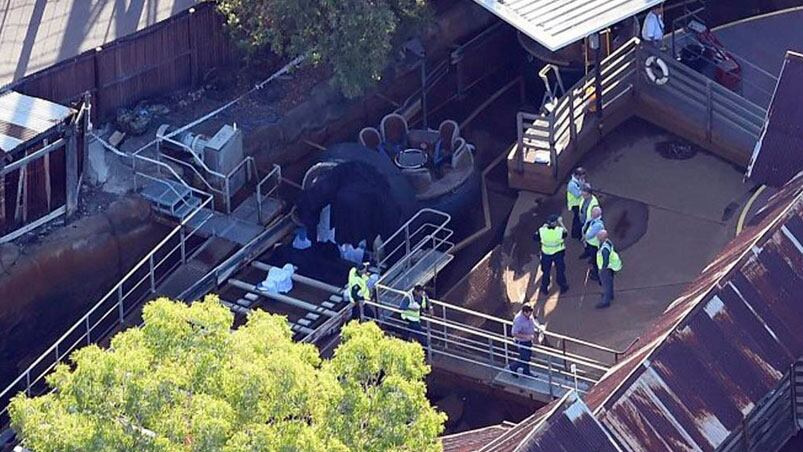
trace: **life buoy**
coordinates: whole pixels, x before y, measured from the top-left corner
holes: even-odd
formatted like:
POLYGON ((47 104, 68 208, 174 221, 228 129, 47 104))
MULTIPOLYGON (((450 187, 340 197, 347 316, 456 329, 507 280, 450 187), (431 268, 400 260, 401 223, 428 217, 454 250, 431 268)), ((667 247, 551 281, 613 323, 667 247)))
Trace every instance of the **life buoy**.
POLYGON ((650 80, 657 85, 663 85, 669 81, 669 69, 666 63, 660 58, 651 54, 645 61, 645 72, 650 80))

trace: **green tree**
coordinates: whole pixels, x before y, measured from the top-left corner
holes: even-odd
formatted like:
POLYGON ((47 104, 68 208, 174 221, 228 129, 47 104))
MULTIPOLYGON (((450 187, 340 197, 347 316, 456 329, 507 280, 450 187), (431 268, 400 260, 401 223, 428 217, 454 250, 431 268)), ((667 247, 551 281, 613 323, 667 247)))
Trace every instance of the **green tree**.
POLYGON ((425 0, 217 0, 219 10, 225 15, 227 22, 237 41, 247 53, 253 54, 269 47, 279 55, 294 57, 305 54, 313 64, 326 63, 333 69, 333 82, 348 97, 357 97, 377 81, 388 62, 390 53, 400 30, 412 28, 428 16, 425 0))
POLYGON ((421 346, 387 337, 374 323, 346 325, 342 332, 342 342, 331 360, 321 360, 314 345, 293 342, 286 318, 262 312, 251 313, 246 324, 232 331, 233 315, 212 296, 188 306, 161 298, 147 305, 143 311, 144 325, 115 335, 108 350, 93 345, 80 349, 71 356, 73 368, 62 364, 46 379, 54 391, 40 397, 15 396, 10 407, 12 425, 27 447, 35 451, 96 451, 119 450, 154 451, 332 451, 439 450, 438 436, 442 433, 445 416, 431 407, 425 396, 424 378, 429 371, 421 346))

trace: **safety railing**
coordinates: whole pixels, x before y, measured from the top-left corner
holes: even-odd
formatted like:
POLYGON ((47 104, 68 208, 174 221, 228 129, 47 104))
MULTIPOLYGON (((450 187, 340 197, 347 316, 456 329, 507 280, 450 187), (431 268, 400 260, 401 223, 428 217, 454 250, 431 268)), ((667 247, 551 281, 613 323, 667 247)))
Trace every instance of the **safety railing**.
POLYGON ((186 263, 192 252, 192 246, 188 242, 211 216, 205 209, 211 204, 211 195, 207 194, 198 207, 188 215, 146 255, 83 316, 0 393, 0 423, 4 424, 8 421, 7 412, 10 399, 19 392, 24 392, 27 396, 35 395, 45 390, 45 376, 49 374, 57 364, 62 363, 76 349, 105 339, 113 330, 126 326, 126 317, 141 305, 144 300, 156 294, 158 284, 173 272, 181 263, 186 263), (198 220, 196 216, 205 216, 198 220))
MULTIPOLYGON (((553 175, 557 176, 561 152, 579 142, 578 137, 584 134, 595 133, 604 118, 626 107, 631 115, 637 111, 631 100, 642 101, 642 97, 658 94, 666 97, 661 104, 679 109, 691 104, 691 115, 695 115, 694 124, 704 130, 705 139, 712 143, 718 137, 726 136, 743 144, 738 151, 748 155, 762 130, 766 110, 682 63, 675 61, 670 54, 643 44, 635 37, 600 62, 598 83, 596 71, 590 72, 558 99, 552 111, 535 114, 520 112, 517 116, 517 168, 522 171, 524 163, 550 165, 553 175), (652 64, 657 60, 666 65, 669 76, 656 82, 649 79, 645 69, 649 60, 652 64)), ((684 110, 678 110, 678 115, 689 115, 684 110)))
MULTIPOLYGON (((131 155, 135 160, 144 158, 150 160, 166 161, 179 166, 189 171, 203 186, 206 191, 222 198, 224 211, 228 215, 233 209, 233 199, 236 194, 233 190, 235 179, 244 178, 244 185, 253 179, 257 173, 255 160, 251 156, 246 157, 226 174, 211 169, 185 144, 166 136, 159 136, 151 146, 146 146, 139 149, 131 155), (165 141, 184 149, 188 155, 192 156, 193 163, 188 162, 161 152, 161 141, 165 141), (145 155, 145 151, 151 151, 156 154, 151 158, 145 155)), ((155 169, 161 171, 161 166, 155 169)))
POLYGON ((263 205, 264 201, 276 195, 281 184, 282 179, 281 166, 274 164, 272 170, 261 180, 257 183, 256 190, 256 195, 258 214, 258 219, 261 225, 264 223, 263 205))
POLYGON ((634 38, 602 60, 600 67, 600 82, 598 86, 595 71, 590 72, 573 85, 564 95, 557 99, 551 111, 538 114, 519 112, 517 116, 517 145, 519 170, 525 162, 550 165, 554 176, 558 174, 559 155, 563 150, 576 143, 579 135, 593 130, 595 114, 603 111, 619 100, 632 89, 636 64, 636 51, 640 42, 634 38))
MULTIPOLYGON (((390 333, 420 341, 424 347, 430 362, 435 363, 440 357, 487 369, 495 373, 513 374, 510 365, 521 360, 518 351, 521 346, 514 341, 508 324, 501 323, 504 331, 500 333, 449 318, 450 305, 433 300, 434 314, 422 316, 421 330, 412 329, 400 317, 401 312, 399 308, 373 302, 365 302, 361 309, 362 319, 375 321, 390 333)), ((555 397, 570 389, 586 392, 609 370, 609 365, 552 347, 535 343, 530 347, 531 357, 527 363, 530 367, 531 375, 520 375, 523 381, 543 384, 536 391, 555 397)))
POLYGON ((763 127, 766 110, 691 68, 673 60, 659 50, 648 46, 639 47, 639 61, 643 62, 649 59, 660 59, 668 66, 669 74, 664 83, 650 83, 647 79, 640 83, 642 91, 662 92, 671 95, 674 102, 681 102, 692 107, 691 113, 697 117, 705 128, 706 140, 712 140, 714 135, 742 134, 755 144, 763 127))
POLYGON ((453 234, 452 230, 446 227, 451 217, 446 213, 431 209, 422 209, 402 226, 384 244, 381 253, 387 252, 384 256, 375 256, 380 277, 376 284, 376 294, 380 303, 397 304, 399 301, 395 291, 385 289, 408 290, 415 285, 435 278, 438 271, 453 259, 449 253, 454 246, 449 240, 453 234))

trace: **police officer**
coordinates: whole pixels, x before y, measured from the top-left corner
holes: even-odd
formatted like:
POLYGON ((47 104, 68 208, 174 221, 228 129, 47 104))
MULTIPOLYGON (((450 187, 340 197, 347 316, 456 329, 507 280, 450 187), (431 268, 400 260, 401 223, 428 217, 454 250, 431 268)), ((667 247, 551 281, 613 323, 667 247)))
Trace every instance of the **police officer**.
POLYGON ((596 306, 596 308, 605 308, 609 306, 614 297, 614 275, 621 270, 622 266, 621 260, 608 237, 608 232, 602 229, 597 235, 600 245, 596 257, 597 264, 599 271, 599 278, 602 289, 601 301, 596 306))
POLYGON ((582 224, 580 220, 580 214, 579 210, 583 199, 581 195, 582 188, 586 183, 586 172, 584 168, 578 167, 573 172, 567 186, 567 207, 573 214, 571 234, 572 238, 581 239, 581 232, 582 224))
POLYGON ((567 232, 564 226, 561 218, 557 215, 550 215, 546 223, 538 230, 534 236, 535 241, 540 241, 541 247, 541 267, 542 271, 541 290, 541 294, 547 294, 550 282, 550 275, 553 262, 556 268, 556 278, 562 294, 569 290, 565 274, 565 240, 567 236, 567 232))
POLYGON ((594 207, 599 206, 599 202, 597 198, 594 194, 593 190, 590 184, 585 184, 581 190, 581 195, 582 199, 580 207, 580 220, 583 225, 591 218, 591 211, 594 207))
POLYGON ((591 209, 591 218, 583 225, 583 239, 585 247, 584 252, 580 255, 580 259, 588 258, 588 263, 591 267, 591 273, 590 278, 593 280, 598 280, 598 273, 596 265, 596 256, 599 246, 599 241, 596 236, 601 230, 605 229, 604 223, 602 217, 602 210, 599 206, 591 209))
POLYGON ((432 307, 425 289, 422 285, 416 285, 413 290, 411 296, 405 297, 402 301, 400 307, 401 311, 401 317, 407 324, 407 329, 405 337, 409 340, 413 333, 417 340, 423 344, 427 342, 426 338, 423 334, 423 330, 421 324, 421 311, 424 310, 431 313, 432 307))
POLYGON ((365 262, 359 270, 355 267, 350 268, 348 279, 348 294, 354 305, 352 312, 352 319, 361 319, 361 308, 363 315, 373 317, 373 311, 370 306, 365 306, 365 301, 371 298, 368 286, 369 274, 369 263, 365 262))

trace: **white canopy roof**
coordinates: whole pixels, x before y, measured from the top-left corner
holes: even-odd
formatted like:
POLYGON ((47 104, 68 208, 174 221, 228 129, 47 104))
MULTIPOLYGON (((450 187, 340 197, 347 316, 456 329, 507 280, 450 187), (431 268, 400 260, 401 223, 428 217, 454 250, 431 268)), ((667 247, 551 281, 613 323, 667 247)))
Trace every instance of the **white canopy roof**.
POLYGON ((555 51, 595 33, 664 1, 665 0, 473 0, 550 50, 555 51))
POLYGON ((51 128, 69 116, 74 111, 67 107, 42 99, 24 95, 14 91, 7 91, 0 94, 0 150, 9 152, 20 144, 51 128))

